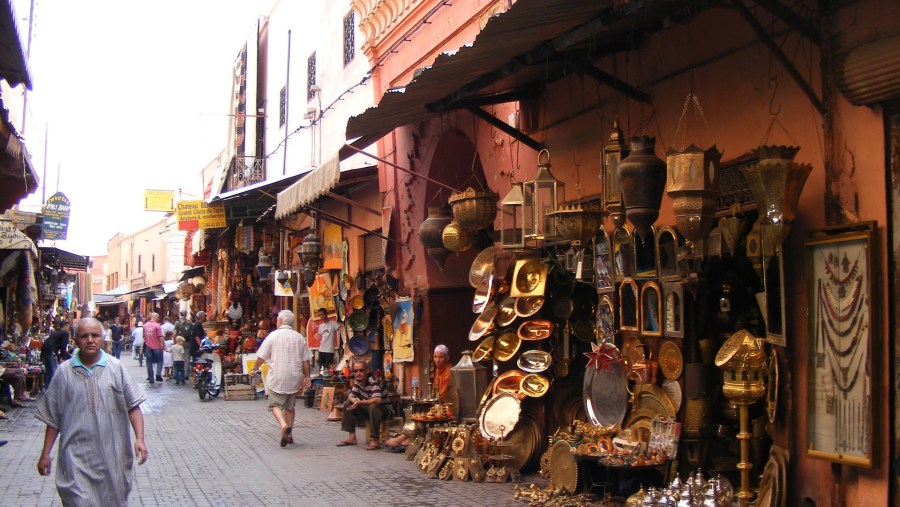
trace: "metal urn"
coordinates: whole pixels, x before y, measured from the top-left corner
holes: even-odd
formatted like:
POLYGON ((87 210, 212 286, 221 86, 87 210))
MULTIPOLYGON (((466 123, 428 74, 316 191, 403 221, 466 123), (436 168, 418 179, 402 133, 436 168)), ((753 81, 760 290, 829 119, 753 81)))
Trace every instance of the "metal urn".
POLYGON ((624 207, 627 220, 633 224, 638 234, 645 243, 651 239, 650 228, 659 216, 659 211, 666 182, 666 164, 655 153, 655 138, 651 136, 634 136, 631 140, 631 146, 629 156, 622 160, 619 166, 618 172, 624 207))
POLYGON ((472 246, 473 240, 473 234, 471 230, 464 227, 454 219, 442 230, 442 243, 445 248, 451 252, 461 252, 469 250, 472 246))
POLYGON ((556 233, 562 238, 570 242, 573 247, 577 248, 594 236, 602 222, 602 213, 600 209, 589 207, 583 207, 579 204, 567 206, 560 206, 557 210, 546 214, 555 220, 556 233))
POLYGON ((759 212, 764 239, 773 243, 776 251, 787 236, 795 218, 800 195, 812 168, 811 164, 799 164, 792 161, 800 148, 796 147, 762 145, 754 151, 758 158, 757 162, 742 168, 742 172, 755 198, 759 212))
POLYGON ((443 246, 442 235, 444 229, 452 220, 448 205, 433 205, 428 207, 428 216, 421 224, 418 230, 418 234, 420 241, 428 254, 436 263, 441 270, 443 266, 451 252, 443 246))
POLYGON ((298 254, 304 265, 314 270, 318 270, 321 262, 320 256, 321 252, 321 243, 318 236, 317 231, 313 230, 303 238, 303 241, 299 248, 298 254))
POLYGON ((740 462, 736 465, 741 474, 741 486, 737 496, 741 506, 748 505, 753 494, 750 490, 750 472, 753 466, 749 461, 751 436, 749 420, 749 406, 763 397, 766 392, 766 355, 763 345, 763 339, 754 336, 746 330, 740 330, 735 333, 722 345, 715 359, 715 365, 724 371, 723 395, 739 407, 740 431, 737 436, 740 443, 740 462))
POLYGON ((459 396, 459 407, 454 409, 461 420, 477 418, 478 403, 487 388, 488 378, 488 369, 472 361, 472 351, 467 350, 462 352, 462 356, 459 362, 451 368, 451 383, 456 389, 459 396))
POLYGON ((673 201, 673 209, 676 222, 675 226, 683 237, 692 244, 706 237, 712 227, 716 212, 716 200, 719 194, 719 167, 722 154, 714 145, 705 151, 691 144, 685 151, 670 151, 667 156, 667 176, 666 192, 673 201))
POLYGON ((492 225, 497 212, 497 203, 499 199, 499 195, 489 190, 477 191, 470 187, 462 192, 452 192, 449 201, 454 219, 464 228, 475 230, 486 228, 492 225))

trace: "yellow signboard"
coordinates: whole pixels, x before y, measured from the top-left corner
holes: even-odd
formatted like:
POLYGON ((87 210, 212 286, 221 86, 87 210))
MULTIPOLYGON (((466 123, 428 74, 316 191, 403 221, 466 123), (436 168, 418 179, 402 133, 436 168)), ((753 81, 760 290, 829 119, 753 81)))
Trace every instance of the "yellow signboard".
POLYGON ((168 190, 144 190, 144 207, 145 211, 155 211, 170 212, 174 211, 174 191, 168 190))
POLYGON ((224 206, 223 202, 210 203, 200 200, 192 201, 181 201, 176 204, 176 218, 178 222, 179 230, 192 230, 222 228, 226 227, 226 222, 224 206))

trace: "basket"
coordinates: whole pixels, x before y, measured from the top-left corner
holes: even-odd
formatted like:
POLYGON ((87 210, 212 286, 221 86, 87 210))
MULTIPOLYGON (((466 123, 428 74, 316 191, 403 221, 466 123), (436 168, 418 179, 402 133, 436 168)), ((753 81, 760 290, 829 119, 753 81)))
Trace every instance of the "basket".
POLYGON ((453 216, 462 227, 475 230, 486 228, 493 224, 497 211, 497 203, 500 195, 487 190, 483 191, 477 191, 470 187, 464 191, 452 193, 449 200, 453 216))

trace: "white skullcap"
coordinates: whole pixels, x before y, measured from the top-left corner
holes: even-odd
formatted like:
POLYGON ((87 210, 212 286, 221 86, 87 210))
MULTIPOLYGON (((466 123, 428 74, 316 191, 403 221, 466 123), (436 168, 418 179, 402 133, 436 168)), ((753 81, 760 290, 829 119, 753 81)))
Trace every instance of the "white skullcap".
POLYGON ((442 344, 435 346, 434 353, 441 353, 449 357, 449 350, 447 346, 442 344))

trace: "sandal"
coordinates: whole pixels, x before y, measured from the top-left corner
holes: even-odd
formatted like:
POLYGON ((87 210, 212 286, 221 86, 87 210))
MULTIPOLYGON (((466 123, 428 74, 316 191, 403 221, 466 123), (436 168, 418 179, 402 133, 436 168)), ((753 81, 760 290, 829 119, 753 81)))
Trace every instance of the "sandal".
POLYGON ((336 445, 337 447, 354 446, 358 444, 356 442, 341 441, 336 445))
POLYGON ((291 436, 292 428, 288 426, 281 430, 280 448, 286 447, 291 436))
POLYGON ((381 447, 379 443, 374 441, 373 440, 366 448, 367 451, 376 450, 380 449, 381 447))

